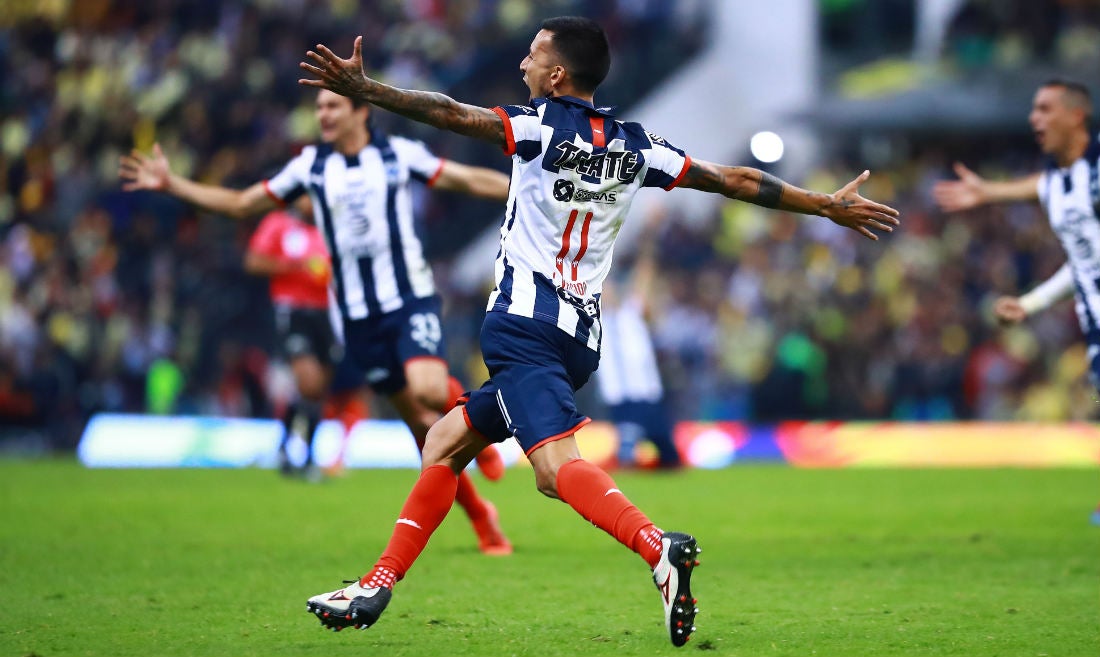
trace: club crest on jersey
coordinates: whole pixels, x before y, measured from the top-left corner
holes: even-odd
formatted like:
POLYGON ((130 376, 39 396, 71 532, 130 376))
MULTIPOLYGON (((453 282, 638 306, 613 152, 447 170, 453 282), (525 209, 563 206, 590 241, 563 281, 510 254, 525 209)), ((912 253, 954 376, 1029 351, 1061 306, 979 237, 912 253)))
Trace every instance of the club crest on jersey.
POLYGON ((616 179, 623 183, 631 183, 642 169, 642 162, 635 151, 606 151, 598 153, 589 153, 570 140, 562 140, 554 147, 557 152, 557 156, 552 165, 552 170, 574 170, 585 179, 594 182, 610 179, 616 179))

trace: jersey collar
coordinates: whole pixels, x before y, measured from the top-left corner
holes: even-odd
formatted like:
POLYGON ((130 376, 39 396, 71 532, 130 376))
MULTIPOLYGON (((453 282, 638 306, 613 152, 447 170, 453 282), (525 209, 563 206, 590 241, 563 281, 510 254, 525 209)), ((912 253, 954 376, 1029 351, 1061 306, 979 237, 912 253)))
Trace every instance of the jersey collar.
POLYGON ((571 96, 563 95, 532 99, 531 106, 536 108, 543 103, 550 101, 562 104, 576 106, 584 109, 592 113, 608 118, 614 118, 615 106, 596 107, 591 103, 585 100, 571 96))

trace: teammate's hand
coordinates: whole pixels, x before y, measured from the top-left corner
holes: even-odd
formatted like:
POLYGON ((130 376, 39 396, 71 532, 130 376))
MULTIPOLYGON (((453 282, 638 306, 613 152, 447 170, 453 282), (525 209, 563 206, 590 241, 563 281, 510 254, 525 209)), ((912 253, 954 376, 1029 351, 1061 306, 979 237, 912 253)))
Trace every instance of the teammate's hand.
POLYGON ((959 180, 950 180, 940 181, 935 184, 932 192, 934 200, 941 209, 946 212, 953 212, 971 209, 980 206, 987 201, 984 189, 985 180, 961 163, 957 162, 952 166, 959 180))
POLYGON ((832 201, 821 214, 837 224, 856 231, 871 240, 878 240, 878 236, 870 229, 892 232, 894 227, 900 225, 898 218, 900 213, 894 208, 874 202, 861 196, 858 192, 859 186, 869 178, 870 172, 865 170, 863 173, 832 195, 832 201))
POLYGON ((147 190, 162 191, 167 188, 171 172, 167 159, 158 143, 153 146, 152 156, 146 156, 135 149, 130 155, 124 155, 120 157, 119 170, 119 177, 124 181, 122 187, 124 191, 147 190))
POLYGON ((1027 313, 1021 304, 1018 297, 1003 296, 997 299, 994 304, 993 308, 995 316, 1001 324, 1008 325, 1014 325, 1024 321, 1027 317, 1027 313))
POLYGON ((343 59, 337 56, 323 44, 316 44, 316 51, 310 50, 306 55, 312 62, 300 62, 299 67, 319 79, 299 79, 299 84, 326 89, 347 97, 354 97, 362 90, 367 77, 363 69, 361 49, 362 37, 358 36, 355 40, 351 59, 343 59))

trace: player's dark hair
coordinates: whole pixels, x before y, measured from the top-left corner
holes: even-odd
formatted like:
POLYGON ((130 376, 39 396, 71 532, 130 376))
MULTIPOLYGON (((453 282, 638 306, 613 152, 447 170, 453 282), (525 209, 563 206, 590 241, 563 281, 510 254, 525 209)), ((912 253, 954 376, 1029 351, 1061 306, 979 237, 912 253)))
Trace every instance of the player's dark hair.
POLYGON ((1052 78, 1042 83, 1041 88, 1054 87, 1061 88, 1067 105, 1071 107, 1080 108, 1085 111, 1086 119, 1087 124, 1092 122, 1093 104, 1090 92, 1087 86, 1077 81, 1063 78, 1052 78))
POLYGON ((551 33, 553 46, 562 59, 565 67, 578 90, 589 93, 593 93, 606 77, 610 67, 610 50, 606 35, 598 23, 588 18, 573 16, 566 16, 545 19, 539 27, 551 33))

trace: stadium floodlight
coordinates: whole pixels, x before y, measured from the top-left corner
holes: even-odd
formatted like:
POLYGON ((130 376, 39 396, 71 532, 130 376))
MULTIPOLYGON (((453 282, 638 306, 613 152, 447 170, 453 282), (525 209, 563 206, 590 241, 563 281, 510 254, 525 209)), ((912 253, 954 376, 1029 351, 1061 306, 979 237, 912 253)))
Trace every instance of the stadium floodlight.
POLYGON ((764 163, 772 163, 776 162, 782 158, 784 150, 784 144, 782 138, 776 133, 769 131, 761 131, 753 135, 750 141, 750 150, 752 155, 758 160, 764 163))

